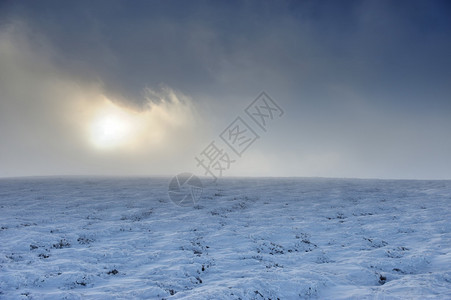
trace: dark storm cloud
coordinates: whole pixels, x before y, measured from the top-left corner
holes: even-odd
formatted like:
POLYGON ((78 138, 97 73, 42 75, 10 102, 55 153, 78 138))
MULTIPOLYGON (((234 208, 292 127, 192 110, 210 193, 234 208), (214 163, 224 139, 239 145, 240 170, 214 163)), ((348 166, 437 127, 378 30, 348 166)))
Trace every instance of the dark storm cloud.
MULTIPOLYGON (((50 45, 52 62, 82 85, 100 83, 106 94, 118 101, 139 107, 146 103, 146 88, 157 89, 162 86, 168 86, 192 97, 193 101, 205 107, 205 113, 215 113, 211 126, 220 129, 261 90, 266 90, 280 100, 288 112, 281 127, 259 147, 262 157, 276 156, 271 167, 276 175, 359 176, 370 177, 451 177, 447 167, 451 167, 449 131, 451 127, 451 9, 447 1, 189 1, 118 1, 70 2, 62 1, 10 2, 0 5, 0 27, 20 20, 31 30, 31 43, 37 48, 42 40, 50 45), (275 153, 292 159, 284 163, 275 153)), ((259 169, 256 162, 250 169, 259 169)))
POLYGON ((451 48, 449 36, 450 26, 449 9, 445 2, 433 1, 342 1, 239 2, 214 3, 207 1, 188 2, 182 1, 136 1, 131 5, 123 1, 83 2, 44 1, 6 4, 4 9, 13 18, 22 18, 33 28, 47 37, 57 49, 61 65, 79 76, 81 80, 101 80, 108 91, 131 101, 141 101, 143 88, 166 84, 193 93, 214 90, 230 83, 236 88, 246 89, 237 85, 263 85, 282 82, 289 87, 304 85, 317 89, 328 83, 351 85, 366 91, 381 92, 381 87, 399 104, 410 100, 395 94, 401 89, 415 96, 416 83, 423 82, 422 94, 427 94, 437 89, 446 88, 450 75, 448 53, 451 48))

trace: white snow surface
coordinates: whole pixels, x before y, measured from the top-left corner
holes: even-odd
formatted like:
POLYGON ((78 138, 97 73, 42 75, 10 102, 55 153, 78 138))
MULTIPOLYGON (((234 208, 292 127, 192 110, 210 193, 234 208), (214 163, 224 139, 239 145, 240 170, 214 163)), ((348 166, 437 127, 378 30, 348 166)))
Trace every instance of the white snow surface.
POLYGON ((179 207, 170 202, 167 193, 169 178, 25 178, 27 179, 0 179, 0 299, 298 299, 309 298, 332 299, 451 299, 451 181, 413 181, 277 178, 245 178, 221 179, 215 184, 205 184, 204 193, 195 207, 179 207))

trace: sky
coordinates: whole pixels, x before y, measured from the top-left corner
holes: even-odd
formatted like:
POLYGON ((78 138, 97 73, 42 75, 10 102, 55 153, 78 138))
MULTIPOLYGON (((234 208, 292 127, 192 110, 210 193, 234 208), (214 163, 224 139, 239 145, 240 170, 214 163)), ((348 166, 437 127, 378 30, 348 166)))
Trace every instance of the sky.
POLYGON ((111 1, 0 1, 0 177, 71 175, 145 176, 165 175, 169 176, 184 172, 211 176, 195 158, 205 158, 211 143, 219 149, 223 170, 219 171, 211 160, 209 171, 219 176, 284 176, 406 179, 451 179, 451 4, 447 1, 111 1), (220 135, 231 128, 238 116, 259 137, 240 155, 236 154, 220 135), (244 111, 264 91, 283 112, 275 114, 264 130, 244 111))

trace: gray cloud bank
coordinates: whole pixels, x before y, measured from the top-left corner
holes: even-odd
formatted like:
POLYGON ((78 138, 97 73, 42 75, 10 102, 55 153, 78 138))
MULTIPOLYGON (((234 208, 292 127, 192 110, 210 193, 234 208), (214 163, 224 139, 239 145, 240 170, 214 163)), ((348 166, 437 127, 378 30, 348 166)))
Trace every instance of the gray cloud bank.
POLYGON ((130 3, 123 1, 68 2, 56 1, 22 2, 7 1, 0 4, 0 139, 0 176, 68 174, 95 174, 138 175, 171 174, 195 164, 193 157, 221 132, 261 90, 268 91, 288 112, 230 171, 227 175, 305 176, 406 178, 451 178, 451 38, 450 5, 445 1, 254 1, 232 2, 137 1, 130 3), (89 149, 79 125, 88 119, 71 113, 81 97, 87 106, 97 104, 97 94, 103 94, 119 105, 145 112, 151 100, 159 109, 174 116, 173 120, 162 119, 157 125, 166 138, 158 144, 144 143, 139 153, 125 151, 98 153, 89 149), (166 87, 176 92, 183 105, 161 106, 165 101, 154 93, 166 87))

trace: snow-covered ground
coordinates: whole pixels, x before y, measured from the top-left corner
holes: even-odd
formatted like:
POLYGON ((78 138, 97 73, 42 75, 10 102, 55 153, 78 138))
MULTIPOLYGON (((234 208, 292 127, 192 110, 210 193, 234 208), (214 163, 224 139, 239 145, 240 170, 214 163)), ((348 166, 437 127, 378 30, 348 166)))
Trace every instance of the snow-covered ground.
POLYGON ((169 178, 127 179, 97 178, 0 179, 0 299, 278 299, 317 298, 334 299, 451 298, 451 181, 396 181, 309 179, 220 179, 217 184, 207 185, 199 204, 194 207, 178 207, 170 202, 167 195, 169 178))

